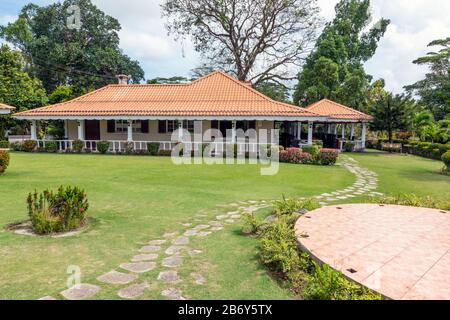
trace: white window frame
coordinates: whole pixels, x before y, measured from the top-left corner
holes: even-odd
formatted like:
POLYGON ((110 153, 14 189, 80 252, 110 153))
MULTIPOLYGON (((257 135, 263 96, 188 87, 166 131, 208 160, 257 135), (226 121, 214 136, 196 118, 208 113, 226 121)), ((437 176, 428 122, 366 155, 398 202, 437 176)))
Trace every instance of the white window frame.
MULTIPOLYGON (((128 131, 128 120, 116 120, 115 123, 115 133, 127 133, 128 131)), ((135 133, 142 133, 142 122, 138 120, 134 120, 132 126, 132 132, 135 133)))

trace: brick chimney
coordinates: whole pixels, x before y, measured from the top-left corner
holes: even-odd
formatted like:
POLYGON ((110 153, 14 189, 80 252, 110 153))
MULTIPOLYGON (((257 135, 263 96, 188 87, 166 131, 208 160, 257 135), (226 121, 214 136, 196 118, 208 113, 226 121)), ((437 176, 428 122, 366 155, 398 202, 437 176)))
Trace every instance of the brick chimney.
POLYGON ((116 77, 118 80, 118 84, 121 85, 127 85, 129 81, 130 77, 131 76, 120 74, 122 75, 116 75, 116 77))

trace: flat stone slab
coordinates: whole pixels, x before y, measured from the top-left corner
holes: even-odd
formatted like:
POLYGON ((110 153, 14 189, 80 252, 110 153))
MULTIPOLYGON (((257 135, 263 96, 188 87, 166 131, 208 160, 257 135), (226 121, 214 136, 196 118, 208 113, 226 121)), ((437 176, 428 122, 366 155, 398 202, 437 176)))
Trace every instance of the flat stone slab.
POLYGON ((134 284, 126 288, 124 288, 118 291, 118 296, 125 299, 133 299, 138 297, 144 294, 145 291, 149 286, 147 282, 143 282, 145 283, 138 284, 134 284))
POLYGON ((172 246, 170 247, 164 252, 168 255, 174 255, 179 253, 187 247, 181 246, 172 246))
POLYGON ((156 263, 154 262, 137 262, 133 263, 124 263, 120 265, 121 268, 127 270, 131 272, 138 273, 144 273, 152 270, 156 267, 156 263))
POLYGON ((98 277, 97 280, 104 283, 113 284, 120 284, 122 285, 127 284, 135 280, 137 277, 136 275, 118 272, 113 270, 103 275, 98 277))
POLYGON ((155 246, 159 246, 164 244, 168 241, 166 240, 152 240, 147 244, 155 246))
POLYGON ((170 289, 163 290, 161 294, 164 296, 169 298, 173 300, 187 300, 183 297, 182 296, 182 292, 180 289, 172 288, 168 288, 170 289))
POLYGON ((80 284, 63 291, 60 294, 65 298, 69 300, 82 300, 87 299, 93 296, 99 292, 100 291, 100 287, 95 285, 89 284, 80 284))
POLYGON ((215 219, 222 220, 229 218, 228 217, 228 215, 219 215, 215 217, 217 218, 215 219))
POLYGON ((189 243, 189 238, 188 238, 184 236, 181 236, 177 238, 172 241, 172 244, 177 245, 185 245, 189 243))
POLYGON ((202 231, 204 232, 200 232, 196 235, 199 237, 205 237, 211 234, 213 232, 207 231, 202 231))
POLYGON ((201 224, 196 226, 192 229, 197 230, 202 230, 206 229, 210 227, 210 225, 201 224))
POLYGON ((161 250, 161 248, 160 246, 150 245, 149 246, 145 246, 140 249, 139 252, 144 253, 152 253, 157 252, 161 250))
POLYGON ((51 296, 47 296, 43 297, 37 300, 46 301, 53 301, 57 300, 57 299, 51 296))
POLYGON ((173 268, 178 267, 182 265, 183 261, 182 257, 178 256, 170 256, 172 257, 165 258, 162 262, 162 264, 163 266, 173 268))
POLYGON ((194 236, 196 235, 198 231, 193 229, 191 229, 187 230, 184 234, 184 236, 194 236))
POLYGON ((201 254, 204 251, 197 249, 191 249, 193 250, 189 250, 188 252, 191 257, 201 254))
POLYGON ((212 227, 211 230, 214 231, 220 231, 224 229, 224 227, 220 226, 214 226, 216 227, 212 227))
POLYGON ((162 281, 174 283, 182 281, 178 275, 177 271, 173 271, 171 270, 169 271, 164 271, 160 272, 158 276, 158 280, 162 280, 162 281))
POLYGON ((196 284, 200 285, 204 285, 206 283, 206 279, 199 273, 193 272, 195 273, 191 273, 191 276, 194 280, 196 284))
POLYGON ((344 273, 348 277, 361 284, 374 290, 391 299, 434 300, 450 300, 450 278, 449 274, 450 258, 450 212, 435 209, 389 205, 367 204, 353 204, 325 207, 308 213, 309 219, 302 217, 297 221, 295 229, 300 245, 317 259, 344 273), (306 233, 308 237, 302 237, 306 233))
POLYGON ((158 254, 154 254, 150 253, 151 254, 141 254, 137 255, 132 258, 132 262, 139 262, 148 261, 152 261, 157 259, 159 255, 158 254))
POLYGON ((172 238, 178 235, 178 232, 176 232, 168 233, 170 232, 166 233, 162 236, 165 238, 172 238))

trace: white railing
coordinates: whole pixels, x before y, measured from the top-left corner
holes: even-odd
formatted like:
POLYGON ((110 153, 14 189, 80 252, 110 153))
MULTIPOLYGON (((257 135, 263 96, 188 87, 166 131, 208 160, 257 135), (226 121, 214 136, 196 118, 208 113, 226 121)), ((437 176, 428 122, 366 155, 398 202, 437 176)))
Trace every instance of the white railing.
MULTIPOLYGON (((190 143, 184 142, 184 146, 188 149, 194 151, 203 150, 203 145, 205 144, 209 145, 211 150, 215 153, 225 153, 227 150, 227 146, 237 145, 237 153, 242 154, 247 152, 252 153, 257 153, 260 146, 265 146, 270 145, 267 143, 264 144, 260 143, 239 143, 233 144, 229 142, 209 142, 206 141, 202 142, 192 142, 190 143)), ((159 150, 168 151, 172 150, 178 143, 170 141, 130 141, 132 142, 113 140, 109 141, 109 152, 116 153, 122 153, 130 149, 134 151, 147 151, 147 145, 150 143, 158 143, 160 147, 159 150)), ((57 142, 57 150, 61 152, 72 149, 74 140, 37 140, 37 148, 45 149, 49 142, 57 142)), ((93 152, 98 152, 97 146, 100 141, 98 140, 83 140, 84 145, 84 149, 93 152)), ((275 144, 269 144, 272 145, 277 145, 275 144)))

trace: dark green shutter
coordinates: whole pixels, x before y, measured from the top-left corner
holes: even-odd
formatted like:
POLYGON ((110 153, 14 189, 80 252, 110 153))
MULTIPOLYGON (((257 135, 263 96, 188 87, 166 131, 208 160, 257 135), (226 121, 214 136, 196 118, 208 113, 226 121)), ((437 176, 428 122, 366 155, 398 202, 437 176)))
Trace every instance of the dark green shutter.
POLYGON ((144 133, 149 133, 149 121, 147 120, 141 120, 141 132, 144 133))
POLYGON ((115 133, 115 120, 108 120, 107 123, 107 132, 110 133, 115 133))
POLYGON ((219 122, 217 120, 213 120, 212 122, 211 120, 211 129, 219 129, 219 122))
POLYGON ((161 121, 161 119, 158 123, 158 132, 161 133, 167 133, 167 122, 165 120, 161 121))

